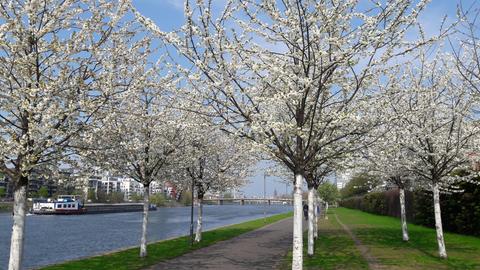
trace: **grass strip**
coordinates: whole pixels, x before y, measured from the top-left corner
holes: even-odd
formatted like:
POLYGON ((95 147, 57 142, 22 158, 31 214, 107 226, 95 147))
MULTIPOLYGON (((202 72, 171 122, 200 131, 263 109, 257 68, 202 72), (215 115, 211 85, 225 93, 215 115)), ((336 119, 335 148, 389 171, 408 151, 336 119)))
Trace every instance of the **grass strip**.
MULTIPOLYGON (((410 241, 406 242, 402 240, 400 219, 396 218, 371 214, 356 210, 340 208, 330 210, 329 219, 319 219, 319 237, 315 244, 315 254, 311 257, 307 256, 306 247, 306 236, 304 240, 304 269, 368 269, 368 264, 356 247, 354 242, 336 221, 332 213, 336 213, 341 221, 350 228, 363 245, 367 247, 370 254, 377 259, 382 269, 397 270, 414 270, 473 269, 480 269, 480 238, 452 233, 445 233, 445 239, 448 257, 447 259, 438 258, 438 250, 435 229, 412 224, 408 225, 410 241)), ((291 269, 291 251, 285 258, 281 269, 291 269)))
MULTIPOLYGON (((356 247, 354 242, 341 226, 336 220, 331 211, 328 219, 319 219, 319 227, 318 238, 315 243, 314 255, 310 257, 307 254, 307 233, 304 234, 304 269, 350 269, 354 270, 361 269, 368 269, 368 263, 362 256, 356 247)), ((291 269, 292 254, 290 251, 285 258, 280 268, 280 269, 285 270, 291 269)))
POLYGON ((362 243, 368 247, 371 254, 378 259, 380 264, 384 265, 388 269, 416 270, 421 269, 480 269, 480 238, 476 237, 450 233, 445 233, 445 240, 448 257, 448 259, 442 259, 438 257, 438 248, 436 240, 436 234, 435 229, 412 224, 408 225, 410 240, 407 242, 402 241, 400 220, 398 218, 376 215, 367 213, 357 210, 343 208, 339 208, 334 210, 342 221, 342 222, 348 226, 362 243))
POLYGON ((145 258, 139 258, 139 247, 129 249, 98 256, 91 257, 84 259, 76 260, 40 268, 42 270, 105 270, 109 269, 122 270, 130 270, 141 269, 172 258, 179 256, 197 249, 205 247, 221 241, 227 240, 242 234, 262 227, 286 218, 292 216, 292 212, 267 217, 266 220, 263 218, 223 227, 202 233, 202 242, 195 244, 192 248, 190 245, 190 238, 185 236, 169 240, 165 240, 149 244, 147 250, 149 255, 145 258))

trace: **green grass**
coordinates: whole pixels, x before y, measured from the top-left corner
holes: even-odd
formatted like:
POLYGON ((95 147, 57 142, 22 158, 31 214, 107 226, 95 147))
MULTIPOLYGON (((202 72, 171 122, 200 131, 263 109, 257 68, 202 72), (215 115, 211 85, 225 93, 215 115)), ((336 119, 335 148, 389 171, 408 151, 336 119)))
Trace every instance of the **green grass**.
MULTIPOLYGON (((355 210, 343 208, 329 210, 329 220, 319 220, 319 238, 316 242, 314 257, 308 257, 306 251, 306 239, 304 239, 304 269, 368 269, 368 265, 356 247, 353 241, 337 222, 333 214, 336 213, 341 221, 351 229, 363 245, 367 246, 371 255, 378 260, 383 269, 401 270, 448 269, 480 269, 480 238, 450 233, 445 233, 445 237, 448 259, 439 259, 438 254, 435 229, 411 224, 408 225, 410 241, 406 242, 402 241, 400 222, 397 218, 375 215, 355 210)), ((285 259, 281 269, 291 269, 291 252, 285 259)))
POLYGON ((182 255, 196 249, 208 246, 220 241, 226 240, 261 227, 267 224, 273 223, 282 219, 292 216, 292 213, 286 213, 267 217, 266 222, 263 218, 220 228, 202 233, 202 241, 190 248, 189 237, 181 237, 169 240, 162 241, 154 243, 148 245, 148 256, 145 258, 138 258, 139 248, 134 248, 94 257, 62 263, 41 268, 43 270, 59 270, 63 269, 74 270, 87 270, 91 269, 100 270, 106 269, 125 270, 142 269, 153 264, 182 255))
MULTIPOLYGON (((338 223, 332 215, 329 215, 329 219, 319 219, 319 227, 318 238, 315 244, 315 249, 314 256, 310 257, 307 254, 307 233, 304 234, 304 269, 350 269, 354 270, 359 269, 368 269, 368 264, 355 246, 354 242, 338 223)), ((283 270, 291 269, 292 252, 289 252, 280 268, 283 270)))
POLYGON ((356 236, 370 249, 370 253, 389 269, 480 269, 480 238, 450 233, 445 233, 445 241, 448 255, 448 259, 440 259, 438 256, 438 249, 436 239, 436 234, 434 229, 411 224, 408 225, 410 240, 409 242, 402 241, 400 223, 399 219, 395 218, 370 214, 356 210, 341 208, 335 210, 335 211, 343 223, 350 227, 356 236))

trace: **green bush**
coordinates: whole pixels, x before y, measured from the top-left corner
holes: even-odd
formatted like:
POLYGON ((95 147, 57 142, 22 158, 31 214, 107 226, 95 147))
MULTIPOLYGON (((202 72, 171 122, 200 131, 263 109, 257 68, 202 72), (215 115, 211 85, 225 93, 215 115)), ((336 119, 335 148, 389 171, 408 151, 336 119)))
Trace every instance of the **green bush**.
POLYGON ((164 194, 162 193, 156 193, 158 194, 151 195, 150 198, 150 203, 154 204, 158 206, 165 206, 166 204, 166 199, 164 194))
POLYGON ((191 205, 192 201, 191 199, 192 196, 190 191, 185 191, 181 194, 179 202, 183 205, 187 206, 191 205))

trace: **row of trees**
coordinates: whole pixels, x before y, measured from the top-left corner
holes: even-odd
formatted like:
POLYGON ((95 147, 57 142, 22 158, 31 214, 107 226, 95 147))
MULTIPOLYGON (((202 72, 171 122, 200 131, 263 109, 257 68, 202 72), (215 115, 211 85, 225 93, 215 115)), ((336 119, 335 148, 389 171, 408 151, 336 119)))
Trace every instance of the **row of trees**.
MULTIPOLYGON (((244 184, 249 168, 256 156, 249 148, 219 131, 209 113, 194 97, 181 95, 187 92, 180 78, 181 73, 166 61, 168 57, 161 50, 163 43, 153 40, 143 25, 133 19, 130 1, 71 0, 25 1, 10 0, 0 4, 0 153, 0 170, 14 183, 14 203, 9 265, 10 270, 21 270, 25 224, 27 190, 29 179, 33 173, 55 178, 60 168, 70 167, 83 176, 99 168, 130 177, 144 185, 144 207, 140 256, 146 256, 149 186, 152 181, 168 179, 184 187, 192 178, 196 181, 197 197, 200 203, 206 191, 218 191, 244 184)), ((197 240, 201 239, 201 214, 198 221, 197 240)))
MULTIPOLYGON (((140 255, 146 257, 146 227, 148 219, 148 188, 153 179, 168 178, 180 183, 187 177, 196 182, 200 203, 205 191, 231 185, 248 173, 248 164, 261 152, 261 157, 275 160, 293 176, 294 190, 293 269, 302 269, 303 254, 302 203, 302 183, 307 182, 310 215, 314 215, 317 189, 331 172, 346 167, 357 158, 371 162, 373 170, 403 185, 405 179, 412 179, 422 187, 431 189, 437 198, 440 190, 451 190, 450 172, 467 162, 468 149, 474 149, 478 126, 472 110, 477 103, 479 57, 475 24, 464 23, 458 34, 464 42, 453 45, 453 57, 427 54, 423 48, 437 40, 424 38, 416 20, 429 1, 392 0, 385 3, 376 1, 296 0, 281 1, 227 0, 219 11, 211 1, 185 1, 185 21, 182 27, 171 32, 164 32, 150 20, 135 10, 129 1, 72 0, 26 1, 10 0, 0 7, 0 47, 1 51, 0 84, 3 90, 0 96, 0 170, 15 181, 14 221, 9 269, 19 269, 23 242, 26 191, 29 175, 38 168, 54 172, 61 164, 85 168, 98 166, 130 176, 144 185, 145 206, 140 255), (420 40, 408 41, 406 34, 420 33, 420 40)), ((435 207, 440 255, 445 257, 439 207, 435 207)), ((308 254, 312 255, 316 226, 309 221, 308 254)), ((461 19, 469 19, 466 11, 461 19)))
MULTIPOLYGON (((390 1, 385 5, 374 1, 363 4, 353 1, 325 1, 303 0, 279 1, 231 0, 219 11, 213 8, 212 1, 185 2, 185 24, 177 31, 169 33, 162 32, 153 22, 137 13, 137 17, 160 38, 176 49, 177 53, 189 62, 187 80, 193 92, 212 108, 215 116, 225 131, 250 140, 270 158, 278 161, 294 175, 294 220, 292 269, 302 269, 303 245, 301 185, 306 181, 311 195, 327 171, 331 170, 333 164, 358 148, 356 141, 360 140, 375 123, 375 119, 362 117, 371 107, 368 88, 386 61, 419 45, 405 42, 404 35, 414 25, 419 12, 426 6, 426 1, 390 1)), ((313 252, 313 241, 309 232, 309 255, 313 252)), ((309 206, 313 205, 314 196, 309 195, 309 206)), ((309 231, 314 228, 310 222, 309 231)))

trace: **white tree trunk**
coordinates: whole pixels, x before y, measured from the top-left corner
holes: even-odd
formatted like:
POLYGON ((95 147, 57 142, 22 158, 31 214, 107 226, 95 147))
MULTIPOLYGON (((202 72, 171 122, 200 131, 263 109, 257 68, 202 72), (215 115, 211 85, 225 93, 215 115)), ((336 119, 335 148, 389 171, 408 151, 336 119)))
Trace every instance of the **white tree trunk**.
POLYGON ((405 190, 402 188, 400 188, 399 191, 400 207, 401 213, 401 217, 402 235, 403 241, 409 241, 408 231, 407 226, 406 214, 405 199, 405 190))
POLYGON ((149 204, 149 186, 144 186, 144 197, 143 214, 142 231, 140 247, 140 257, 146 257, 147 255, 147 226, 148 222, 149 204))
POLYGON ((318 210, 318 195, 316 190, 315 189, 314 204, 314 239, 317 239, 318 237, 318 213, 317 208, 318 210))
POLYGON ((434 208, 435 219, 435 223, 437 238, 439 252, 439 256, 442 258, 447 258, 446 248, 445 247, 443 231, 441 215, 440 198, 439 189, 438 184, 435 184, 433 188, 434 208))
POLYGON ((329 204, 326 200, 325 203, 325 215, 324 213, 325 219, 328 219, 328 214, 327 216, 328 212, 329 204))
POLYGON ((303 176, 299 174, 295 174, 294 192, 293 196, 294 204, 294 208, 293 231, 293 240, 292 263, 292 270, 302 270, 303 266, 303 219, 302 196, 302 192, 303 176))
POLYGON ((10 250, 9 265, 9 270, 21 270, 23 250, 24 240, 25 220, 26 212, 27 186, 22 186, 14 191, 13 223, 12 230, 10 250))
POLYGON ((314 194, 315 190, 313 187, 309 187, 308 190, 308 244, 307 253, 309 256, 313 256, 314 252, 314 210, 315 212, 314 205, 314 194))
POLYGON ((197 221, 197 225, 195 238, 195 242, 200 242, 202 238, 202 224, 203 206, 203 200, 202 198, 198 198, 198 211, 197 216, 198 214, 197 221))

